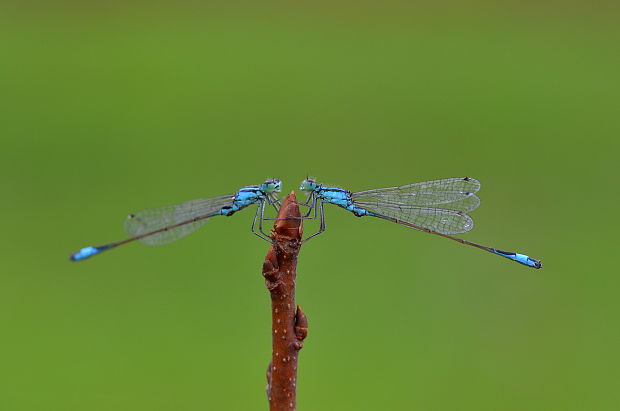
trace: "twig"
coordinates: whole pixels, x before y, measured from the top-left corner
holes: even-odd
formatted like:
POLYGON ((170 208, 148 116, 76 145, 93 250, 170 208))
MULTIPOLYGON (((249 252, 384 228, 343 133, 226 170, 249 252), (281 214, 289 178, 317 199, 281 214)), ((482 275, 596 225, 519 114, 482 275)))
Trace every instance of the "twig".
POLYGON ((267 370, 267 386, 266 390, 271 411, 296 410, 296 394, 298 353, 308 332, 308 322, 303 312, 295 303, 295 292, 297 259, 301 244, 301 238, 303 230, 301 216, 295 195, 292 191, 284 200, 275 222, 272 235, 273 243, 270 248, 263 265, 263 274, 266 284, 271 296, 272 314, 272 358, 267 370))

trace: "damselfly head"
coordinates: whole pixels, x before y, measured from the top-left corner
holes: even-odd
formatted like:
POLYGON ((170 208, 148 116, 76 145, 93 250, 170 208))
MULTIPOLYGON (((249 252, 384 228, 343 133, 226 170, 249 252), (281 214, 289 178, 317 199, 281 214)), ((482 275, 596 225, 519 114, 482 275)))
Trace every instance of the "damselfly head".
POLYGON ((265 193, 269 194, 275 192, 281 192, 281 180, 277 179, 266 180, 261 186, 261 188, 265 193))
POLYGON ((310 178, 306 178, 301 184, 300 186, 300 190, 304 191, 311 192, 315 190, 317 186, 317 184, 315 180, 310 178))

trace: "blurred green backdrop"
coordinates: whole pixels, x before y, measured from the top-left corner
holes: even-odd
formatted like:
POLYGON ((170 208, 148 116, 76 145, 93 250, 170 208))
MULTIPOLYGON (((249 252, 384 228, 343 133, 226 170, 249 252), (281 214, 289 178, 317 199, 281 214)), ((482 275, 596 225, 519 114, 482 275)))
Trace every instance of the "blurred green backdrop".
POLYGON ((358 190, 468 174, 482 181, 482 207, 473 213, 477 227, 464 238, 542 258, 545 268, 534 271, 480 251, 384 222, 358 218, 330 206, 327 233, 304 246, 299 262, 298 300, 310 319, 310 334, 300 358, 298 405, 305 410, 619 410, 617 253, 618 155, 620 76, 619 8, 611 3, 569 2, 444 3, 430 7, 420 3, 324 2, 305 7, 272 3, 219 6, 186 3, 79 5, 44 2, 2 6, 0 72, 2 258, 0 284, 0 410, 266 410, 264 373, 270 354, 270 302, 259 271, 268 246, 249 233, 252 211, 214 220, 190 237, 160 248, 133 244, 77 265, 67 262, 69 253, 81 247, 124 238, 122 219, 132 211, 227 193, 270 177, 283 178, 287 192, 308 174, 328 183, 358 190))

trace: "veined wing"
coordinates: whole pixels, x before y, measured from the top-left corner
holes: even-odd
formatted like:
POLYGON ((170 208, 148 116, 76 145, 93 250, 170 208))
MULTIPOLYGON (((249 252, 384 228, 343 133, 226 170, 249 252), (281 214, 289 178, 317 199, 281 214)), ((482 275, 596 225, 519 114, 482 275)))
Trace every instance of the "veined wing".
POLYGON ((424 207, 431 206, 436 208, 466 212, 476 209, 480 205, 480 200, 475 194, 480 188, 480 182, 470 177, 460 177, 423 182, 396 187, 375 189, 352 193, 352 199, 357 203, 362 202, 376 206, 388 205, 399 206, 411 206, 424 207))
POLYGON ((452 210, 437 208, 412 206, 408 205, 383 204, 369 203, 361 201, 354 201, 355 205, 364 208, 370 212, 425 228, 443 234, 460 234, 471 230, 474 226, 472 218, 463 212, 452 210))
POLYGON ((126 219, 124 228, 126 232, 133 236, 137 236, 151 232, 200 217, 205 216, 205 218, 145 237, 140 239, 141 242, 148 245, 159 245, 169 243, 186 236, 199 228, 208 221, 207 216, 216 215, 222 207, 233 204, 234 195, 228 195, 214 198, 192 200, 180 204, 145 210, 131 214, 126 219))

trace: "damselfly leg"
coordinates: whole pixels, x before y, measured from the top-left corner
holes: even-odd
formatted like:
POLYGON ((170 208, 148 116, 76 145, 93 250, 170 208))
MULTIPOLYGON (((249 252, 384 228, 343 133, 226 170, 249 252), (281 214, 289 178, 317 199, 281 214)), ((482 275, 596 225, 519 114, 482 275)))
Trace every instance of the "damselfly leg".
POLYGON ((318 207, 317 206, 317 200, 316 197, 313 204, 314 213, 314 217, 310 218, 308 217, 307 219, 317 219, 317 209, 319 209, 320 220, 320 224, 319 231, 313 234, 302 240, 302 244, 308 241, 312 238, 317 236, 325 231, 326 227, 323 201, 321 201, 318 207))
POLYGON ((271 243, 272 241, 270 235, 264 232, 263 225, 263 220, 275 220, 275 218, 265 218, 264 215, 265 207, 267 204, 272 206, 276 212, 279 212, 281 201, 272 194, 269 194, 258 206, 253 220, 251 228, 251 232, 260 238, 265 240, 271 243), (258 231, 256 231, 256 223, 258 219, 258 231))
POLYGON ((262 227, 262 223, 264 216, 265 201, 263 201, 258 205, 251 227, 251 232, 255 235, 262 239, 271 243, 272 239, 264 232, 262 227), (258 233, 255 229, 257 220, 259 220, 259 230, 258 233))
POLYGON ((273 206, 277 214, 279 211, 281 204, 281 199, 279 199, 272 193, 273 194, 269 194, 266 196, 266 200, 268 204, 273 206))
MULTIPOLYGON (((312 220, 317 218, 316 205, 316 197, 313 192, 309 197, 307 201, 303 203, 298 203, 298 205, 308 207, 308 212, 304 215, 299 218, 303 219, 307 219, 312 220), (309 217, 309 216, 314 209, 314 217, 309 217), (310 205, 311 203, 312 201, 312 205, 310 205)), ((275 198, 272 199, 273 202, 277 202, 278 205, 281 205, 281 201, 283 197, 279 199, 275 198)), ((276 220, 278 218, 263 218, 263 220, 270 221, 276 220)), ((279 208, 276 208, 276 211, 279 211, 279 208)))
POLYGON ((313 220, 317 218, 317 198, 315 193, 313 192, 305 203, 301 203, 301 205, 308 207, 308 211, 302 218, 306 219, 313 220), (313 217, 310 217, 310 213, 314 210, 314 214, 313 217))

